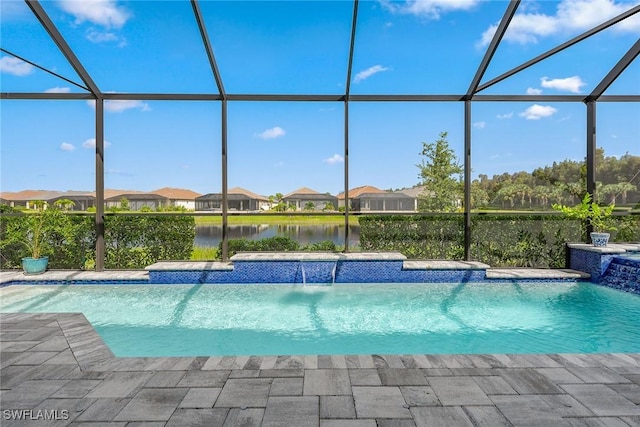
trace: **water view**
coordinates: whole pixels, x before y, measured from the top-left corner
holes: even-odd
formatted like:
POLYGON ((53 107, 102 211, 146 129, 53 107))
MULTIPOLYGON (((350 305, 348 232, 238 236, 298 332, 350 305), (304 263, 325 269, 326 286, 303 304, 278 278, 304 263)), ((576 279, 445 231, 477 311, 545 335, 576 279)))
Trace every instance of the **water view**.
MULTIPOLYGON (((261 225, 252 224, 254 225, 233 225, 229 226, 229 239, 242 239, 257 240, 277 236, 285 236, 297 241, 302 245, 306 245, 328 240, 333 242, 337 245, 344 245, 345 233, 345 227, 342 225, 290 225, 286 224, 272 225, 265 224, 261 225)), ((216 247, 222 239, 222 225, 197 225, 196 230, 195 245, 202 247, 216 247)), ((358 245, 360 237, 360 225, 349 225, 349 245, 358 245)))

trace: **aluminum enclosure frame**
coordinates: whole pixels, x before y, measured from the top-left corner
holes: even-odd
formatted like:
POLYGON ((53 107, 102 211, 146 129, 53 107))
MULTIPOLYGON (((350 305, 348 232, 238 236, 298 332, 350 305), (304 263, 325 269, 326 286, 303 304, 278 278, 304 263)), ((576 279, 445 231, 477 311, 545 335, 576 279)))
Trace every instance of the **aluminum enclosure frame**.
MULTIPOLYGON (((587 135, 586 139, 587 191, 595 198, 596 106, 598 102, 640 102, 640 95, 602 95, 605 91, 640 54, 640 39, 636 42, 609 72, 589 95, 481 95, 482 91, 559 52, 623 20, 640 12, 640 4, 613 18, 485 83, 481 81, 520 4, 520 0, 510 0, 502 18, 466 93, 443 95, 424 94, 416 95, 354 95, 350 93, 352 68, 358 18, 359 0, 353 0, 353 7, 345 88, 345 93, 332 95, 256 94, 230 94, 226 92, 200 8, 198 0, 190 1, 218 93, 181 94, 177 93, 102 93, 98 87, 49 17, 38 0, 24 0, 28 6, 83 82, 75 82, 0 47, 2 52, 24 61, 54 76, 87 91, 87 93, 54 93, 0 92, 0 100, 94 100, 96 104, 95 120, 96 202, 95 226, 97 239, 96 248, 96 271, 103 271, 105 258, 104 221, 104 100, 155 100, 221 102, 221 130, 220 141, 223 206, 221 214, 206 214, 222 216, 222 260, 228 260, 228 217, 242 215, 228 212, 227 129, 227 102, 279 102, 341 102, 344 106, 344 136, 345 252, 349 252, 349 105, 353 102, 463 102, 464 109, 464 260, 470 260, 471 226, 470 190, 471 186, 472 108, 474 102, 544 101, 551 102, 583 102, 586 107, 587 135)), ((194 216, 193 212, 182 215, 194 216)))

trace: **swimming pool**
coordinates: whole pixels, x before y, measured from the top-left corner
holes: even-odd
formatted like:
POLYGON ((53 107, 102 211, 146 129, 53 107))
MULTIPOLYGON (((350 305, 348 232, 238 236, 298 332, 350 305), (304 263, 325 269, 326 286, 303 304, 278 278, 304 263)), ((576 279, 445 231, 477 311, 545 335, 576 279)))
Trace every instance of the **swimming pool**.
POLYGON ((116 356, 147 356, 357 354, 525 353, 569 353, 640 352, 640 297, 588 283, 557 282, 543 283, 512 282, 508 283, 422 284, 357 284, 326 286, 269 285, 13 285, 0 289, 0 312, 83 312, 116 356))

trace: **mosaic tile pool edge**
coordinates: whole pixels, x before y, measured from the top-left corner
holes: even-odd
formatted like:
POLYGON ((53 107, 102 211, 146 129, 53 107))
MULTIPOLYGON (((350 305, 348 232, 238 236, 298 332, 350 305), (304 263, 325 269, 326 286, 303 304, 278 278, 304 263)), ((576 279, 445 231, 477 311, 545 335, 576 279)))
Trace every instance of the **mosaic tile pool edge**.
POLYGON ((604 253, 580 248, 570 247, 570 268, 591 274, 591 282, 600 285, 636 294, 640 294, 640 260, 632 260, 624 257, 625 252, 615 253, 604 253))
POLYGON ((236 283, 240 284, 261 283, 328 283, 330 279, 336 283, 421 283, 472 282, 486 280, 486 269, 470 269, 460 270, 450 269, 436 270, 432 269, 418 270, 403 270, 403 261, 351 261, 321 262, 280 261, 275 262, 253 261, 240 261, 234 262, 234 270, 177 270, 149 271, 149 280, 151 284, 170 283, 236 283))

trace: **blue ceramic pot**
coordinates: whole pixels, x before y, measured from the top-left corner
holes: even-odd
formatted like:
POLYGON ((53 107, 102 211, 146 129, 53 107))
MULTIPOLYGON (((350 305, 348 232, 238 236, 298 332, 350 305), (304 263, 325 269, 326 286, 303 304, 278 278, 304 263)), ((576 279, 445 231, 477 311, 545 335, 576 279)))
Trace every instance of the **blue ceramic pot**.
POLYGON ((41 274, 45 272, 47 268, 48 262, 48 257, 33 258, 31 257, 22 258, 22 263, 24 274, 30 275, 35 274, 41 274))

